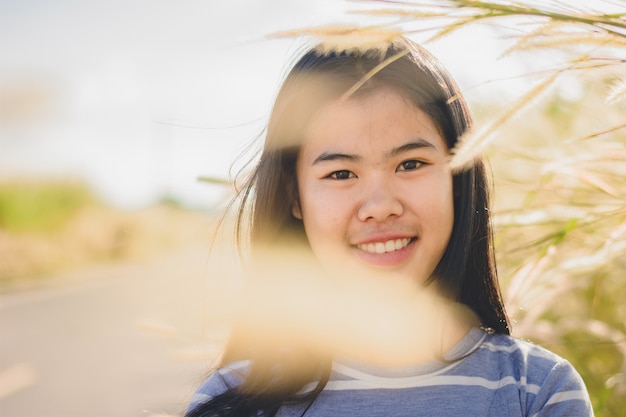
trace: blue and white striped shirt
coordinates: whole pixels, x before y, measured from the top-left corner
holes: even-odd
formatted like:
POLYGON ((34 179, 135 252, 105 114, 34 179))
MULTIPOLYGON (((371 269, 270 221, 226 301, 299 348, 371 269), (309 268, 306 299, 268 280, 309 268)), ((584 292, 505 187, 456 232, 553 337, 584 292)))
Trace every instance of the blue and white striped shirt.
MULTIPOLYGON (((582 379, 569 362, 550 352, 533 344, 506 335, 489 334, 475 327, 445 357, 452 362, 431 362, 410 367, 395 368, 374 366, 349 360, 335 362, 327 385, 306 411, 306 417, 358 416, 362 417, 385 416, 429 416, 480 417, 497 416, 516 417, 593 416, 590 400, 582 379)), ((243 360, 213 373, 193 397, 190 409, 238 384, 247 366, 243 360)), ((282 417, 300 416, 309 404, 284 405, 277 415, 282 417)))

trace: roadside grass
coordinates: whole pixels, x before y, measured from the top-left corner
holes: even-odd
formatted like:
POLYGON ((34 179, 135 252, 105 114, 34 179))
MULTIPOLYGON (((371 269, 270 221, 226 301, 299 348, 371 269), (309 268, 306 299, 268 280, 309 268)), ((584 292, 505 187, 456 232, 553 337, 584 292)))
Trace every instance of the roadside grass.
POLYGON ((168 250, 175 250, 192 244, 207 245, 210 240, 213 220, 208 213, 186 210, 167 203, 140 210, 128 211, 116 210, 98 201, 84 184, 72 181, 34 181, 25 179, 0 182, 0 292, 30 287, 44 283, 46 279, 60 272, 105 262, 125 260, 144 260, 168 250))

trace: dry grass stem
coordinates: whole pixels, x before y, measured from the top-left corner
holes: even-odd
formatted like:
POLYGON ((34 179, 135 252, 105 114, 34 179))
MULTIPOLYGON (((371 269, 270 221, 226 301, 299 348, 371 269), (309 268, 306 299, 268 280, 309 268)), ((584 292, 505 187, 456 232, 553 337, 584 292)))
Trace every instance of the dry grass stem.
MULTIPOLYGON (((620 101, 626 99, 626 80, 621 80, 612 87, 610 92, 607 96, 606 101, 609 105, 615 104, 620 101)), ((615 127, 620 128, 626 127, 626 124, 615 127)))
POLYGON ((549 48, 557 48, 565 46, 595 45, 605 47, 626 47, 626 38, 619 37, 608 33, 574 33, 561 31, 557 32, 553 31, 538 35, 534 33, 523 37, 514 45, 502 54, 507 55, 514 51, 549 48))
POLYGON ((444 15, 440 12, 431 12, 420 10, 398 9, 377 9, 375 10, 357 10, 350 12, 354 14, 376 16, 382 17, 386 16, 397 17, 414 20, 418 19, 431 18, 450 17, 444 15))
POLYGON ((477 156, 483 153, 487 146, 493 139, 494 135, 502 126, 513 118, 517 116, 543 93, 545 93, 561 73, 556 71, 525 94, 514 104, 482 129, 476 132, 471 132, 460 139, 458 144, 452 152, 451 167, 454 170, 462 169, 477 156))
POLYGON ((350 97, 362 86, 377 73, 393 62, 401 58, 406 55, 411 51, 405 50, 386 59, 371 70, 360 80, 345 93, 343 95, 341 99, 346 100, 350 97))
POLYGON ((622 129, 626 129, 626 123, 622 124, 621 124, 596 132, 595 132, 589 135, 571 140, 567 142, 571 143, 593 139, 615 132, 622 129))
POLYGON ((305 36, 314 38, 321 42, 318 48, 321 53, 341 52, 356 53, 371 53, 379 50, 382 55, 389 45, 399 40, 403 34, 402 30, 383 26, 366 26, 362 27, 352 26, 327 26, 325 27, 302 29, 289 31, 277 32, 271 35, 273 37, 294 37, 305 36))
POLYGON ((598 29, 613 33, 619 36, 626 36, 626 20, 623 18, 626 14, 608 14, 597 12, 590 12, 586 13, 578 12, 569 12, 565 10, 561 12, 552 11, 547 8, 543 9, 537 7, 527 6, 521 3, 506 3, 485 1, 465 0, 452 0, 451 2, 459 7, 474 10, 479 14, 478 17, 487 17, 492 18, 497 17, 514 16, 542 17, 557 22, 563 22, 574 23, 592 26, 598 29))

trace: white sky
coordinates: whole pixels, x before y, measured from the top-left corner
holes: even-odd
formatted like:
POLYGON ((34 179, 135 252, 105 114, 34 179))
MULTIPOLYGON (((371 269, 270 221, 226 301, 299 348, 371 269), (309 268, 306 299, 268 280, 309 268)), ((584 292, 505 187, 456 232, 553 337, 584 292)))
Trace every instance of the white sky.
MULTIPOLYGON (((340 23, 368 23, 368 19, 344 13, 361 5, 338 0, 28 0, 0 0, 0 109, 18 109, 17 115, 0 117, 0 177, 11 177, 18 173, 30 175, 77 175, 88 181, 105 200, 120 207, 136 207, 151 203, 162 194, 169 194, 188 204, 206 207, 214 203, 223 190, 218 186, 199 183, 196 178, 202 175, 226 177, 233 158, 263 129, 273 97, 300 41, 292 39, 270 40, 264 36, 275 31, 340 23), (23 95, 24 91, 36 91, 35 108, 14 106, 11 97, 23 95)), ((470 31, 426 46, 448 66, 471 99, 518 89, 523 82, 484 84, 490 80, 522 74, 528 69, 523 61, 497 59, 503 46, 496 31, 470 31)))

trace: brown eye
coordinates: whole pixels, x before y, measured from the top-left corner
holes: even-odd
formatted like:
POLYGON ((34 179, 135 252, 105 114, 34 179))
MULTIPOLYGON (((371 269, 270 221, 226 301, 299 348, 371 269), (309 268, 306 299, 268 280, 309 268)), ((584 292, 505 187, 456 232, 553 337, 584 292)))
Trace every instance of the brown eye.
POLYGON ((328 178, 339 180, 344 180, 352 178, 356 177, 355 176, 351 171, 347 170, 338 170, 340 171, 335 171, 328 175, 328 178))
POLYGON ((400 171, 408 171, 418 169, 423 163, 419 161, 415 160, 408 160, 403 162, 399 165, 397 170, 400 171))

